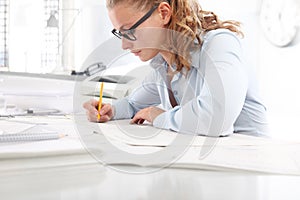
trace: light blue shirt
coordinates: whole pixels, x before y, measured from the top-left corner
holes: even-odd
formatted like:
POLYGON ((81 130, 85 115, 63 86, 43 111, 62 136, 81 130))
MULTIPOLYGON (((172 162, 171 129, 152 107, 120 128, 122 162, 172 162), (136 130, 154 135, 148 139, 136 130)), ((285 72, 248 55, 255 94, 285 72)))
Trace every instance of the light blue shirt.
POLYGON ((202 47, 191 53, 191 68, 189 71, 183 70, 182 73, 176 73, 170 83, 167 80, 167 64, 161 55, 157 55, 150 64, 154 70, 146 77, 141 86, 134 90, 128 97, 119 100, 113 103, 115 110, 114 119, 132 118, 138 110, 151 106, 158 106, 166 111, 158 116, 153 122, 153 126, 158 128, 167 129, 187 134, 191 134, 213 136, 225 136, 234 132, 258 135, 266 135, 267 129, 266 110, 259 97, 254 74, 250 73, 244 62, 242 47, 240 40, 234 33, 224 29, 209 31, 203 38, 203 43, 202 47), (168 87, 172 90, 178 105, 172 108, 169 98, 168 87))

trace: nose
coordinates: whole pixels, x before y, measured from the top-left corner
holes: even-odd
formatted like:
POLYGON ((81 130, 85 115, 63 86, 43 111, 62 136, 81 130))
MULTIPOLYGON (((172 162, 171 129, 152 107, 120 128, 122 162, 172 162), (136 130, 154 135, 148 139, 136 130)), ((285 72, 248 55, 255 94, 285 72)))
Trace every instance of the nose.
POLYGON ((131 41, 123 37, 122 40, 122 49, 125 50, 132 49, 133 44, 132 43, 131 41))

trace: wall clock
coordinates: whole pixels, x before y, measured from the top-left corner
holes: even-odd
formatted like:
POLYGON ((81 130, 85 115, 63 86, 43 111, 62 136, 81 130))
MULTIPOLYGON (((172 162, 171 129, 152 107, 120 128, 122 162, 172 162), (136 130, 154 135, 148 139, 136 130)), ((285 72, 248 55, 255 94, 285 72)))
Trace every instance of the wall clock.
POLYGON ((260 17, 260 24, 264 34, 269 41, 274 45, 279 47, 283 47, 287 46, 294 40, 296 36, 298 31, 299 19, 299 8, 300 0, 262 0, 261 6, 260 17))

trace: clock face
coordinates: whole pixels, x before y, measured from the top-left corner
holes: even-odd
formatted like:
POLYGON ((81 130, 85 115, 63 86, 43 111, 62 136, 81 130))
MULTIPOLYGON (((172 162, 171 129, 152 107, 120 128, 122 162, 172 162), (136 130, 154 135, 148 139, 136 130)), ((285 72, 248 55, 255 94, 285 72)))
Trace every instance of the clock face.
POLYGON ((293 41, 297 34, 298 24, 297 20, 299 8, 295 0, 263 0, 261 9, 260 18, 260 24, 263 31, 267 39, 273 44, 277 46, 282 47, 289 45, 293 41))

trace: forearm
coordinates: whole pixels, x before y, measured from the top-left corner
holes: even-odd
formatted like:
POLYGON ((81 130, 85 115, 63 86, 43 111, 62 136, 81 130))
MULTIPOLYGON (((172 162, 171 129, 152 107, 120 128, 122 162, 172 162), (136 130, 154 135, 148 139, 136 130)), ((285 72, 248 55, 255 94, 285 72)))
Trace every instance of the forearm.
POLYGON ((235 79, 229 78, 222 79, 221 85, 224 87, 219 88, 219 84, 208 85, 202 88, 201 94, 193 98, 185 104, 176 107, 160 115, 154 120, 153 125, 158 128, 169 129, 178 132, 189 134, 200 135, 215 136, 215 137, 227 135, 233 132, 233 125, 242 109, 246 95, 247 87, 247 82, 242 73, 235 79))
POLYGON ((135 113, 135 111, 131 104, 129 103, 128 98, 124 98, 113 102, 112 107, 113 105, 113 118, 111 119, 129 119, 133 117, 135 113))

